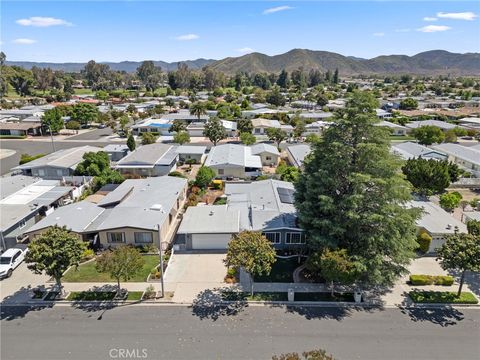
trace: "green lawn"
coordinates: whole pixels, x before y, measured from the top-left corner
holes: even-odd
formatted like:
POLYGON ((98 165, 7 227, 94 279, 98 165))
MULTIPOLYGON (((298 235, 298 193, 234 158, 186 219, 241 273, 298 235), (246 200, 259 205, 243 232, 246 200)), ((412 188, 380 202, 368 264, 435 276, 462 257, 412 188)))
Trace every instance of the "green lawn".
POLYGON ((288 283, 293 282, 293 272, 299 265, 297 257, 289 259, 283 259, 277 258, 277 261, 273 264, 271 272, 268 276, 264 275, 255 277, 255 282, 284 282, 288 283))
POLYGON ((468 292, 462 292, 459 298, 456 292, 425 291, 410 291, 409 294, 410 298, 416 303, 438 303, 461 304, 476 304, 479 302, 472 293, 468 292))
POLYGON ((128 293, 127 300, 131 300, 138 301, 142 299, 143 292, 141 291, 129 291, 128 293))
POLYGON ((82 292, 71 292, 66 299, 66 300, 71 301, 108 301, 113 300, 116 294, 116 292, 106 292, 88 291, 84 291, 82 292))
MULTIPOLYGON (((80 265, 78 269, 72 268, 64 275, 63 280, 65 282, 116 282, 116 280, 110 277, 109 273, 98 273, 95 267, 96 263, 97 262, 93 261, 85 264, 80 265)), ((153 268, 159 264, 159 257, 155 255, 144 255, 145 263, 143 267, 129 282, 144 282, 147 278, 153 268)))

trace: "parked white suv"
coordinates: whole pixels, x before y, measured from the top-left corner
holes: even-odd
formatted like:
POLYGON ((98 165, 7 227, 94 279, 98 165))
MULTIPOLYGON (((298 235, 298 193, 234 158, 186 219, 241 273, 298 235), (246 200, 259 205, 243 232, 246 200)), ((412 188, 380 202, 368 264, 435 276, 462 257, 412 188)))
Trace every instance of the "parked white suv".
POLYGON ((0 257, 0 278, 10 277, 14 269, 19 266, 24 259, 26 253, 22 250, 17 248, 12 248, 5 251, 0 257))

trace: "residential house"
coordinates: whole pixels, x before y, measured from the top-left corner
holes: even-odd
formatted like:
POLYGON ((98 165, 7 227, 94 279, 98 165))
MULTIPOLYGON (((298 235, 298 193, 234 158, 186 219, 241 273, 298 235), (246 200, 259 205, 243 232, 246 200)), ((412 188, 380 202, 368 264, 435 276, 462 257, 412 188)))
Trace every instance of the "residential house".
POLYGON ((388 119, 392 117, 392 114, 390 112, 386 111, 383 109, 376 109, 376 115, 379 119, 383 120, 388 119))
POLYGON ((256 155, 260 156, 262 165, 267 166, 276 166, 278 163, 280 157, 280 153, 277 148, 278 147, 268 144, 263 143, 259 143, 251 146, 251 151, 252 155, 256 155))
POLYGON ((410 201, 407 206, 411 207, 420 208, 422 211, 421 217, 416 222, 418 230, 427 232, 432 238, 432 241, 428 253, 434 253, 436 249, 443 245, 447 236, 455 234, 455 232, 466 233, 467 229, 465 224, 458 220, 439 206, 429 201, 410 201))
POLYGON ((152 132, 157 133, 161 135, 171 135, 169 130, 172 125, 172 121, 164 119, 149 118, 137 122, 137 123, 131 126, 132 133, 135 135, 139 135, 143 133, 152 132))
POLYGON ((325 129, 329 127, 332 123, 333 122, 321 121, 316 121, 305 125, 305 130, 302 135, 306 137, 310 134, 321 135, 325 129))
POLYGON ((166 175, 176 169, 176 164, 178 160, 178 154, 176 150, 176 146, 160 143, 155 143, 153 144, 140 146, 135 151, 131 152, 125 157, 118 161, 114 168, 123 174, 137 175, 142 176, 159 176, 166 175))
POLYGON ((457 125, 442 121, 438 120, 423 120, 421 121, 413 121, 406 124, 405 127, 409 129, 407 130, 410 132, 415 129, 419 128, 423 126, 434 126, 439 128, 445 131, 449 130, 454 129, 458 126, 457 125))
POLYGON ((59 180, 43 180, 39 178, 27 176, 11 176, 0 178, 0 246, 2 251, 15 245, 23 240, 22 234, 42 218, 54 211, 54 209, 64 204, 72 201, 75 186, 63 186, 59 180))
POLYGON ((42 135, 42 127, 41 123, 29 122, 0 122, 0 135, 15 136, 42 135))
POLYGON ((194 159, 197 164, 203 164, 205 160, 207 147, 205 146, 204 146, 181 145, 176 148, 176 151, 179 156, 179 160, 183 162, 194 159))
POLYGON ((160 244, 170 240, 176 227, 176 218, 186 199, 187 180, 182 178, 166 176, 152 178, 127 180, 110 192, 97 203, 92 203, 85 200, 62 207, 33 226, 26 232, 29 237, 33 238, 53 225, 63 226, 77 234, 79 238, 98 246, 107 247, 127 244, 138 245, 154 244, 159 249, 160 244))
POLYGON ((251 120, 253 127, 252 133, 255 135, 265 135, 268 128, 281 128, 280 122, 278 120, 274 120, 261 118, 256 118, 251 120))
POLYGON ((286 150, 288 159, 290 164, 298 168, 302 169, 306 156, 312 152, 310 145, 306 144, 300 144, 298 145, 294 145, 288 146, 286 150))
POLYGON ((21 172, 23 175, 39 177, 46 180, 60 180, 66 176, 72 176, 78 164, 83 161, 83 156, 85 153, 102 151, 103 149, 99 147, 87 146, 76 147, 68 149, 62 149, 24 164, 12 168, 12 171, 21 172))
POLYGON ((211 148, 210 153, 209 153, 205 162, 205 166, 212 168, 215 172, 218 178, 249 178, 261 175, 262 167, 261 156, 252 154, 252 148, 241 145, 231 144, 223 144, 211 148))
POLYGON ((453 162, 457 164, 458 166, 471 173, 476 177, 480 177, 480 150, 474 148, 462 146, 462 145, 451 143, 446 143, 433 146, 433 148, 444 153, 448 155, 448 159, 453 162))
POLYGON ((404 126, 394 123, 387 121, 382 121, 374 125, 378 126, 385 127, 389 129, 390 130, 392 135, 397 136, 406 136, 408 131, 408 128, 404 126))
POLYGON ((109 157, 111 162, 117 162, 121 159, 128 155, 129 151, 129 149, 127 145, 123 144, 109 144, 103 148, 103 151, 107 153, 109 157))
POLYGON ((306 240, 303 230, 299 228, 293 200, 294 186, 290 183, 271 179, 246 183, 227 183, 225 187, 225 194, 227 198, 227 205, 210 205, 191 207, 187 209, 177 233, 176 245, 189 250, 214 250, 225 250, 233 234, 245 230, 262 232, 272 243, 275 248, 279 249, 303 246, 306 240))
POLYGON ((416 158, 430 159, 443 160, 447 160, 448 156, 444 153, 440 151, 433 149, 427 147, 414 142, 404 142, 402 143, 392 144, 392 152, 400 156, 405 160, 416 158))

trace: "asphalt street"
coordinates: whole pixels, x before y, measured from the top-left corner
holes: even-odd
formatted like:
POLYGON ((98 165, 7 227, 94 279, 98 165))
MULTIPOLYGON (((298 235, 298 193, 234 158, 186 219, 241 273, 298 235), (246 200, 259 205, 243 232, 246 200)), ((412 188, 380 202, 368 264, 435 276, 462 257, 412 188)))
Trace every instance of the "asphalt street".
POLYGON ((121 358, 138 359, 270 359, 275 354, 323 348, 337 359, 367 359, 372 360, 423 359, 474 360, 479 358, 480 350, 479 309, 411 310, 390 309, 376 310, 325 308, 291 308, 237 304, 226 307, 210 306, 203 304, 191 307, 169 306, 126 306, 110 309, 92 308, 78 304, 76 308, 62 306, 40 309, 4 306, 2 310, 1 333, 1 360, 44 359, 117 359, 121 358))

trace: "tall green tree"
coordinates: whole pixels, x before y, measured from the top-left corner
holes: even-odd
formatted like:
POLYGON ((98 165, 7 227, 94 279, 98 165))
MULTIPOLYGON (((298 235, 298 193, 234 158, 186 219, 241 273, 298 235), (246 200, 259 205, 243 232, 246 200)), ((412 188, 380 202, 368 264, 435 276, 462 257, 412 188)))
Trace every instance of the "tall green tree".
POLYGON ((174 120, 168 131, 169 131, 169 133, 175 132, 178 133, 186 130, 186 126, 185 122, 179 119, 175 119, 177 120, 174 120))
POLYGON ((26 253, 25 260, 28 268, 38 275, 44 273, 54 279, 60 292, 62 292, 62 284, 61 280, 64 272, 72 266, 78 266, 84 252, 87 248, 86 243, 79 239, 77 235, 72 233, 63 227, 53 226, 44 232, 39 236, 33 239, 28 246, 28 252, 26 253))
POLYGON ((237 121, 237 129, 239 132, 240 133, 252 133, 253 129, 253 125, 251 120, 250 119, 242 118, 237 121))
POLYGON ((185 131, 182 131, 175 134, 173 139, 174 143, 177 143, 181 145, 185 144, 190 142, 190 138, 189 134, 185 131))
POLYGON ((457 270, 461 272, 460 283, 457 296, 460 296, 461 294, 466 272, 471 271, 480 272, 480 237, 470 234, 458 233, 448 237, 446 241, 439 250, 437 248, 437 258, 440 262, 441 267, 445 270, 457 270))
POLYGON ((134 138, 132 134, 129 134, 128 138, 127 139, 127 145, 130 151, 134 151, 136 147, 136 143, 134 138))
POLYGON ((266 131, 267 136, 269 140, 274 142, 278 145, 276 146, 279 147, 281 142, 287 139, 287 133, 283 130, 279 128, 267 128, 266 131))
POLYGON ((75 105, 73 111, 72 116, 72 120, 77 121, 83 125, 91 125, 89 124, 98 120, 99 114, 98 108, 94 104, 80 103, 75 105))
POLYGON ((480 237, 480 220, 469 220, 467 223, 467 225, 468 233, 475 236, 480 237))
POLYGON ((17 93, 19 95, 22 97, 30 95, 34 80, 31 71, 22 68, 17 66, 11 66, 11 72, 9 76, 9 82, 17 93))
POLYGON ((446 161, 440 161, 433 159, 413 158, 406 161, 405 165, 401 168, 407 179, 418 193, 424 195, 430 195, 444 192, 446 188, 450 185, 450 182, 454 182, 458 180, 458 174, 459 170, 456 164, 446 161))
POLYGON ((249 146, 255 144, 257 139, 256 138, 251 132, 244 132, 240 133, 240 140, 242 143, 243 144, 249 146))
POLYGON ((429 125, 425 125, 415 129, 412 133, 415 138, 417 139, 420 144, 425 145, 431 145, 435 143, 442 143, 445 139, 445 134, 439 127, 429 125))
POLYGON ((314 251, 321 251, 326 248, 337 249, 346 249, 347 253, 354 255, 364 269, 357 277, 356 281, 368 285, 392 284, 397 276, 407 271, 406 267, 415 254, 416 245, 416 230, 415 221, 419 215, 419 209, 408 209, 405 205, 411 198, 411 187, 399 172, 401 161, 390 152, 388 130, 374 125, 379 121, 376 117, 375 110, 378 106, 377 100, 370 93, 355 91, 345 110, 337 116, 336 123, 325 131, 322 138, 312 144, 313 153, 305 163, 305 168, 296 184, 295 203, 301 227, 307 231, 307 246, 314 251))
POLYGON ((143 61, 141 65, 137 69, 137 77, 141 80, 147 91, 153 91, 160 85, 161 75, 161 68, 155 66, 153 61, 143 61))
POLYGON ((142 268, 145 262, 145 260, 137 249, 133 247, 124 245, 116 248, 112 251, 105 251, 96 259, 96 267, 97 271, 108 274, 117 281, 117 294, 120 294, 121 289, 120 280, 127 281, 134 277, 142 268))
POLYGON ((211 118, 205 125, 204 132, 203 130, 203 135, 206 137, 212 142, 214 146, 216 146, 218 142, 226 138, 227 138, 227 133, 221 121, 217 118, 211 118))
POLYGON ((41 119, 42 119, 42 126, 46 129, 50 131, 50 128, 53 133, 57 133, 62 129, 64 128, 64 120, 63 122, 61 111, 57 108, 55 107, 44 112, 41 119))
POLYGON ((259 232, 249 231, 243 231, 238 234, 234 234, 228 245, 227 254, 224 262, 228 268, 242 268, 252 277, 251 288, 251 293, 253 296, 253 285, 255 276, 266 275, 270 274, 272 267, 276 260, 276 253, 270 241, 263 235, 259 232))

